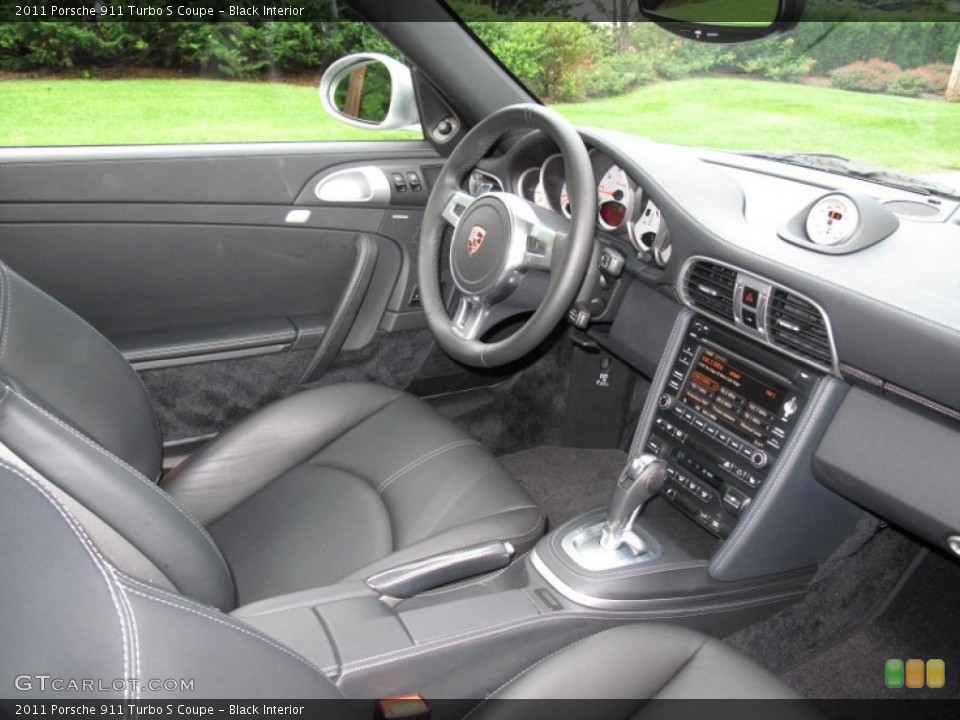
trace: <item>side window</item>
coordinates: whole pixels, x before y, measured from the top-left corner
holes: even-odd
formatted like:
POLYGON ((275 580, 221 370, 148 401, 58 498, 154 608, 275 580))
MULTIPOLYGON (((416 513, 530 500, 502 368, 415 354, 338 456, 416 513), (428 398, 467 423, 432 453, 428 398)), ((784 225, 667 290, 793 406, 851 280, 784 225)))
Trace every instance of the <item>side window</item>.
MULTIPOLYGON (((0 25, 0 146, 38 146, 415 139, 422 137, 416 118, 408 72, 398 52, 372 26, 348 16, 344 4, 333 0, 316 4, 310 21, 184 21, 174 17, 141 21, 129 15, 134 6, 119 1, 88 3, 99 15, 73 20, 52 17, 50 5, 33 6, 31 15, 0 25), (318 89, 324 72, 343 57, 361 52, 374 59, 350 65, 327 94, 332 102, 322 102, 318 89), (397 122, 390 103, 402 89, 401 104, 414 109, 412 122, 397 122), (347 122, 332 115, 338 109, 347 122)), ((163 14, 184 6, 140 3, 163 14)))

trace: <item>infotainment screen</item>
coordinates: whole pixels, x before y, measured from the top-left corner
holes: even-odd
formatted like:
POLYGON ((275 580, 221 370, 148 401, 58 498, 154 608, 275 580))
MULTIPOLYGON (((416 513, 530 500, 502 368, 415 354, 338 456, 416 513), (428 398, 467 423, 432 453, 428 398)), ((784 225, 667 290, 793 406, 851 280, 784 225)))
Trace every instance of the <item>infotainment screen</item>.
POLYGON ((691 408, 758 446, 762 446, 779 414, 784 395, 784 389, 738 366, 736 362, 716 351, 701 347, 697 354, 693 368, 679 398, 691 408))

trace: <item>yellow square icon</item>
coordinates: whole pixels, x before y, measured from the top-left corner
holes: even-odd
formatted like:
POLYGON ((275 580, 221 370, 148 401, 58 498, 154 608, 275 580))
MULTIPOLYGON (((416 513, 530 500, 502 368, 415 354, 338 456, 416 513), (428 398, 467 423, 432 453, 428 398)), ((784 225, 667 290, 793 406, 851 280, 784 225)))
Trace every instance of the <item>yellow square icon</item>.
POLYGON ((945 684, 945 664, 943 660, 939 659, 929 659, 926 664, 926 685, 931 688, 942 688, 945 684))
POLYGON ((905 665, 905 683, 908 688, 921 688, 924 686, 925 664, 923 660, 917 659, 908 659, 905 665))

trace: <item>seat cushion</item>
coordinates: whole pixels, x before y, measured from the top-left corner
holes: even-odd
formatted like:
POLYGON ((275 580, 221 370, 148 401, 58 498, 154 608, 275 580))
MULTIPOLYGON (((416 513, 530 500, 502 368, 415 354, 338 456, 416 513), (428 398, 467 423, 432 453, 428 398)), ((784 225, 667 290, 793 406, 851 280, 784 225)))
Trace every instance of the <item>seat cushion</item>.
POLYGON ((206 526, 226 556, 234 574, 240 604, 348 579, 363 578, 376 571, 447 550, 494 539, 513 542, 519 554, 530 548, 543 531, 544 515, 507 471, 480 445, 422 401, 406 393, 372 384, 350 383, 309 390, 277 402, 230 429, 169 474, 162 486, 206 526))
MULTIPOLYGON (((589 637, 563 649, 523 671, 492 694, 490 700, 537 699, 561 700, 582 699, 600 699, 614 701, 590 705, 593 720, 612 718, 671 716, 679 707, 674 704, 647 703, 652 699, 761 699, 800 700, 801 696, 768 671, 721 641, 690 629, 671 625, 643 623, 616 628, 589 637)), ((524 717, 529 708, 522 703, 487 702, 471 718, 495 717, 501 720, 524 717)), ((805 703, 777 705, 777 717, 817 718, 813 708, 805 703)), ((582 717, 583 706, 560 703, 550 708, 554 717, 566 717, 564 707, 570 710, 570 717, 582 717)))

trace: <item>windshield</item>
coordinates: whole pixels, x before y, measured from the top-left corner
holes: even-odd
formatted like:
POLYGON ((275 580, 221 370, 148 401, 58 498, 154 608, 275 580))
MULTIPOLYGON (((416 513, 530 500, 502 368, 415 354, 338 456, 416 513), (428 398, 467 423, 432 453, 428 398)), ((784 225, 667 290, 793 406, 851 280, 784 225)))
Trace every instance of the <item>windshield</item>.
MULTIPOLYGON (((803 22, 790 33, 739 45, 713 45, 681 39, 650 23, 634 21, 635 1, 599 0, 594 5, 608 16, 607 22, 541 21, 491 21, 482 4, 461 3, 457 6, 467 24, 505 66, 538 97, 577 125, 625 131, 659 141, 724 150, 787 154, 791 163, 805 164, 804 153, 855 159, 857 172, 874 165, 928 181, 919 184, 937 194, 960 192, 960 102, 946 101, 955 60, 960 67, 960 22, 803 22)), ((824 163, 813 157, 810 165, 831 172, 846 172, 839 163, 824 163)), ((873 168, 852 174, 879 182, 886 179, 873 168)), ((551 12, 572 15, 573 4, 553 2, 551 12)), ((953 100, 960 89, 954 76, 953 100)))

